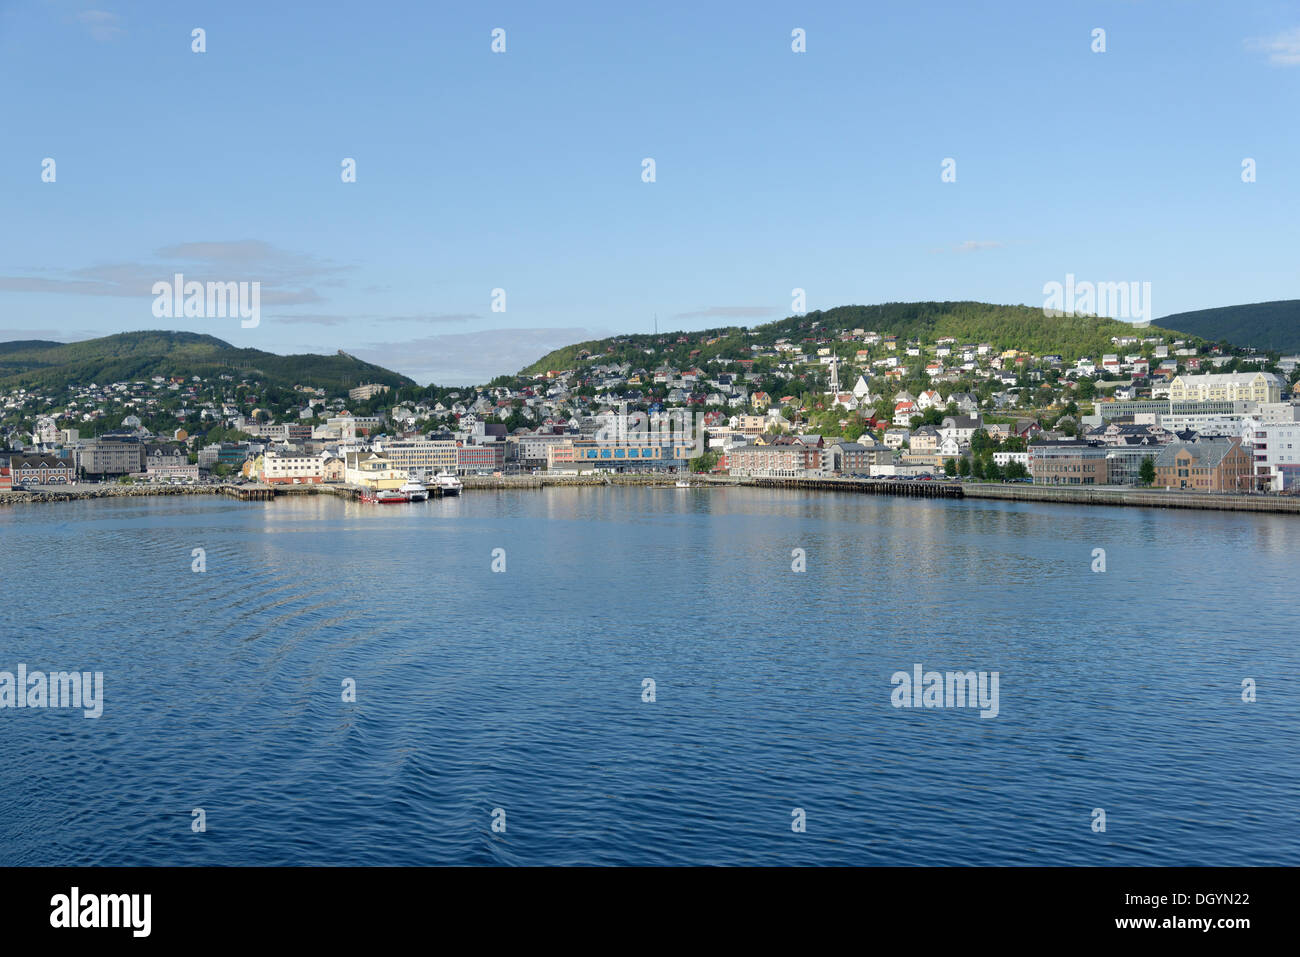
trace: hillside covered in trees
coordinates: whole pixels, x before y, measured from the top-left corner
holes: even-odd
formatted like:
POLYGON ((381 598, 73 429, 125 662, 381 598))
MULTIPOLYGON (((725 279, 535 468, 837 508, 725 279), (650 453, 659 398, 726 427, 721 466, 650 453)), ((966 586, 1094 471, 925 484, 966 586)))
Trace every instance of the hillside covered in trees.
POLYGON ((1282 300, 1198 310, 1171 315, 1160 320, 1161 325, 1213 342, 1226 341, 1237 346, 1249 346, 1265 351, 1300 352, 1300 300, 1282 300))
POLYGON ((238 379, 256 377, 271 386, 289 388, 296 384, 324 388, 336 392, 365 383, 381 383, 396 387, 415 385, 408 377, 346 355, 279 355, 254 349, 240 349, 210 335, 183 332, 147 331, 126 333, 72 343, 32 340, 0 343, 0 388, 61 389, 69 385, 137 380, 157 375, 211 378, 226 373, 238 379))

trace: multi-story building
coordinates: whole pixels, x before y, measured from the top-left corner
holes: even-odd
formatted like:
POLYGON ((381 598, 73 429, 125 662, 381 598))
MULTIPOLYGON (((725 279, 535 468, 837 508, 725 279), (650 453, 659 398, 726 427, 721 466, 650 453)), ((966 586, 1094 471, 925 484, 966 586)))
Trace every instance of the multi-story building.
POLYGON ((595 439, 575 439, 573 443, 575 464, 581 469, 607 469, 617 471, 640 471, 673 470, 684 468, 689 458, 696 454, 696 447, 692 443, 665 444, 647 439, 639 442, 633 435, 623 442, 602 442, 595 439))
POLYGON ((71 461, 52 454, 40 454, 36 455, 11 455, 9 466, 13 484, 30 485, 44 485, 69 484, 74 481, 75 470, 71 461))
POLYGON ((573 440, 569 439, 563 442, 550 445, 546 449, 547 455, 546 466, 548 470, 570 471, 578 468, 573 440))
POLYGON ((364 384, 348 391, 349 400, 356 402, 366 401, 375 396, 389 391, 390 387, 382 384, 364 384))
POLYGON ((1249 401, 1261 403, 1274 403, 1280 401, 1283 384, 1282 380, 1274 374, 1261 372, 1249 372, 1176 376, 1170 383, 1170 401, 1249 401))
POLYGON ((1209 438, 1191 442, 1174 442, 1164 447, 1155 462, 1156 475, 1155 484, 1162 487, 1213 492, 1250 490, 1254 484, 1255 462, 1238 438, 1209 438))
POLYGON ((1256 430, 1253 437, 1253 456, 1255 476, 1255 486, 1260 489, 1279 491, 1293 488, 1300 483, 1300 422, 1262 424, 1256 430))
POLYGON ((483 445, 473 445, 458 443, 456 450, 456 463, 455 467, 457 474, 472 474, 485 471, 491 472, 500 471, 504 465, 504 443, 495 443, 483 445))
POLYGON ((803 478, 806 474, 806 461, 803 447, 796 445, 766 445, 751 444, 732 447, 727 453, 728 470, 731 475, 755 477, 790 478, 803 478))
POLYGON ((1108 448, 1101 443, 1072 440, 1059 440, 1037 439, 1028 444, 1029 469, 1034 484, 1073 485, 1106 485, 1109 479, 1107 459, 1108 448))
POLYGON ((1142 483, 1141 472, 1142 462, 1148 458, 1154 460, 1160 454, 1162 447, 1158 444, 1127 444, 1109 447, 1107 453, 1108 483, 1114 485, 1137 485, 1142 483))
POLYGON ((321 456, 301 453, 268 451, 261 459, 261 480, 268 484, 318 484, 326 480, 325 469, 325 459, 321 456))
POLYGON ((564 434, 551 432, 519 435, 511 441, 516 447, 516 460, 525 468, 547 468, 549 463, 549 448, 570 441, 574 436, 570 434, 564 434))
POLYGON ((145 471, 151 479, 197 479, 199 475, 199 465, 190 463, 188 455, 183 446, 173 443, 146 445, 145 471))
POLYGON ((101 478, 141 473, 145 471, 145 446, 135 437, 104 436, 79 446, 74 453, 74 463, 78 471, 86 477, 101 478))
POLYGON ((200 469, 212 470, 219 466, 225 466, 237 470, 248 460, 253 452, 251 446, 245 443, 237 443, 223 442, 203 447, 197 454, 198 465, 200 469))
POLYGON ((403 469, 412 474, 424 474, 430 476, 442 471, 456 472, 458 465, 457 443, 451 439, 426 439, 408 439, 386 440, 376 447, 392 462, 393 467, 403 469))

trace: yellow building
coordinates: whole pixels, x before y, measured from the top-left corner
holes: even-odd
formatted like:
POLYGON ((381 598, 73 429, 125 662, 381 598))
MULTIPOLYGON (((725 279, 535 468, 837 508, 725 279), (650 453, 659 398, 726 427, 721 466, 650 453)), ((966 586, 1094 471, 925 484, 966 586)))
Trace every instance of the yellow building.
POLYGON ((1170 382, 1170 400, 1175 401, 1249 401, 1263 403, 1281 402, 1282 382, 1276 375, 1260 372, 1190 375, 1179 375, 1170 382))
POLYGON ((344 479, 345 484, 363 487, 375 491, 399 488, 408 481, 409 477, 406 471, 394 467, 390 459, 373 452, 347 452, 345 456, 344 479))

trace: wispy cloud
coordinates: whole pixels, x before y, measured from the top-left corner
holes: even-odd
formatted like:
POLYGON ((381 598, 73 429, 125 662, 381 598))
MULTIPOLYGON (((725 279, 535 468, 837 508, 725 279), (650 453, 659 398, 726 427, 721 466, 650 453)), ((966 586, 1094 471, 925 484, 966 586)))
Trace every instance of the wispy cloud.
POLYGON ((1290 66, 1300 65, 1300 27, 1283 31, 1271 37, 1251 39, 1246 41, 1247 48, 1259 52, 1267 54, 1270 62, 1277 65, 1290 66))
POLYGON ((704 309, 674 314, 673 319, 722 318, 761 318, 778 314, 782 311, 777 307, 754 306, 712 306, 704 309))
POLYGON ((99 42, 111 42, 125 35, 126 31, 119 16, 107 11, 90 9, 78 12, 74 15, 74 19, 88 30, 93 39, 99 42))
POLYGON ((266 305, 290 306, 323 302, 315 286, 337 286, 352 267, 342 266, 311 256, 284 250, 259 240, 186 242, 155 250, 156 261, 109 263, 55 271, 50 275, 0 275, 0 291, 47 293, 152 299, 152 285, 159 281, 170 281, 175 272, 183 272, 187 281, 256 281, 262 283, 261 302, 266 305))
POLYGON ((364 314, 341 315, 333 314, 305 313, 307 314, 283 314, 271 315, 266 318, 274 321, 287 324, 334 326, 354 324, 405 323, 428 324, 444 324, 459 323, 481 318, 478 314, 462 313, 398 315, 364 314))

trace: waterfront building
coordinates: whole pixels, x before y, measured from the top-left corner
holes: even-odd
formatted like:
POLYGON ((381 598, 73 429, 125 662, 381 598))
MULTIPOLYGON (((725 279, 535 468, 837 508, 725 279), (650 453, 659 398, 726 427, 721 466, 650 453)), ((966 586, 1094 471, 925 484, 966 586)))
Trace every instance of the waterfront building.
POLYGON ((635 436, 629 436, 625 442, 601 442, 591 438, 574 439, 573 444, 574 460, 579 469, 608 469, 616 471, 670 471, 685 468, 689 459, 695 456, 697 449, 695 444, 678 442, 666 445, 650 438, 639 442, 635 436))
POLYGON ((805 449, 800 445, 793 444, 771 445, 750 444, 731 448, 726 455, 729 474, 736 476, 780 478, 806 478, 806 464, 805 449))
POLYGON ((183 446, 175 443, 146 445, 145 472, 150 479, 197 479, 199 475, 199 465, 189 463, 188 455, 183 446))
POLYGON ((548 445, 546 451, 546 467, 548 471, 572 471, 578 468, 573 440, 569 438, 562 442, 548 445))
POLYGON ((455 471, 458 467, 457 443, 452 439, 416 439, 387 440, 377 443, 375 448, 390 460, 394 468, 400 468, 412 474, 422 473, 431 476, 441 471, 455 471))
POLYGON ((1174 442, 1164 447, 1155 462, 1156 476, 1154 484, 1161 487, 1212 492, 1249 490, 1253 487, 1255 463, 1250 453, 1243 447, 1239 438, 1207 438, 1192 442, 1174 442))
POLYGON ((1256 488, 1275 491, 1291 489, 1300 484, 1300 422, 1260 424, 1253 435, 1253 456, 1256 488))
POLYGON ((483 471, 496 472, 504 467, 504 443, 474 445, 459 443, 456 449, 456 470, 458 474, 472 474, 483 471))
POLYGON ((409 477, 405 470, 395 469, 389 459, 374 451, 346 451, 344 461, 344 481, 350 485, 360 486, 372 491, 397 489, 407 482, 409 477))
POLYGON ((1106 485, 1109 479, 1107 459, 1108 448, 1101 443, 1072 440, 1037 439, 1028 444, 1028 464, 1033 484, 1073 485, 1106 485))
POLYGON ((12 484, 31 485, 71 484, 74 480, 75 470, 71 461, 52 454, 40 454, 36 455, 11 455, 9 466, 12 484))
POLYGON ((322 456, 302 453, 269 451, 261 458, 260 480, 268 484, 318 484, 325 481, 325 460, 322 456))
POLYGON ((1160 453, 1163 447, 1156 443, 1135 443, 1108 447, 1106 456, 1108 479, 1110 485, 1138 485, 1142 483, 1140 471, 1143 461, 1148 458, 1155 459, 1160 453))
POLYGON ((106 435, 85 443, 74 450, 74 465, 83 476, 94 478, 104 478, 145 472, 145 447, 136 437, 106 435))

